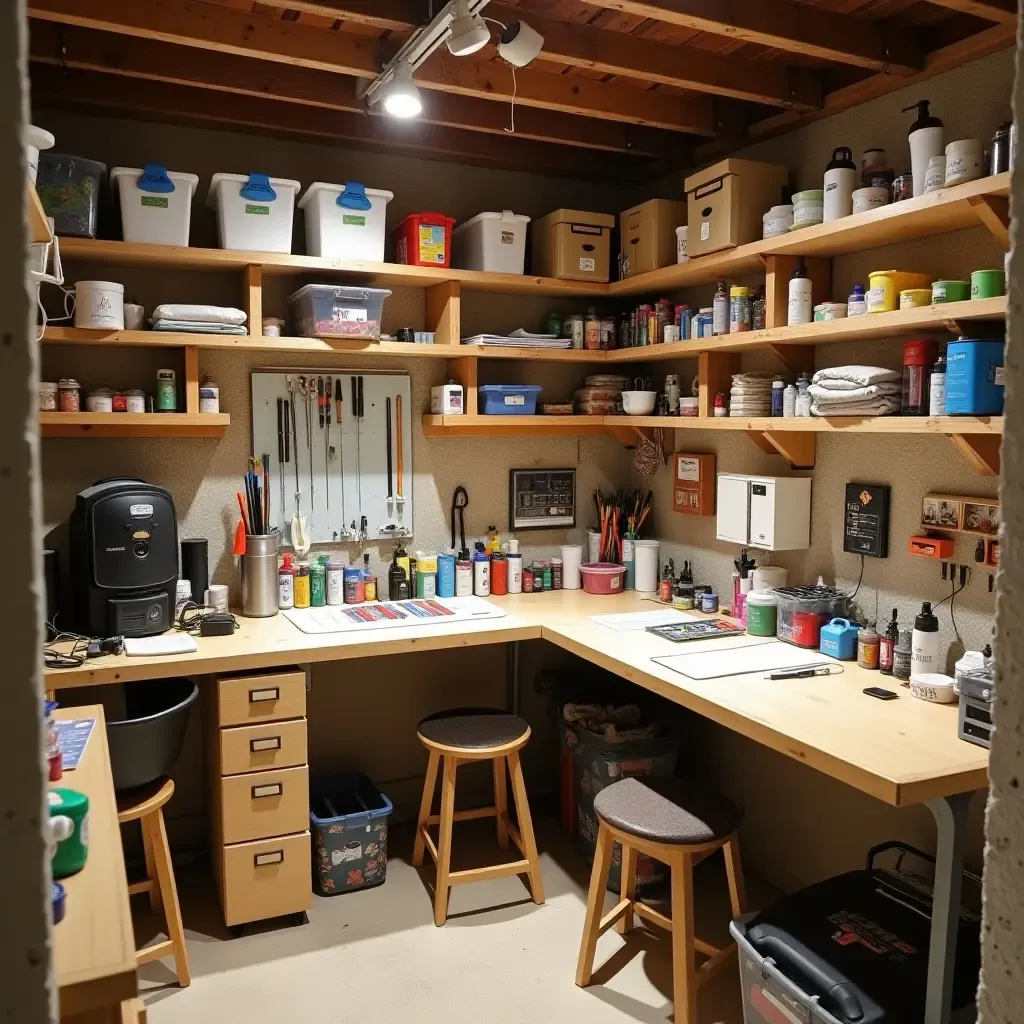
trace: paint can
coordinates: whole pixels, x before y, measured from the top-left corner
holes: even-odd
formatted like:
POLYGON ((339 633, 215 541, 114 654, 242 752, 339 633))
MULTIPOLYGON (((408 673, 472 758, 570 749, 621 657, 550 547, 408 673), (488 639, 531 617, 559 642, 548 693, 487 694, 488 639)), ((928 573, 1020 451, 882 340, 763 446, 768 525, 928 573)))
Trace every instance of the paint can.
POLYGON ((459 559, 455 565, 455 597, 465 597, 472 596, 473 592, 473 563, 469 560, 459 559))
POLYGON ((340 605, 345 603, 344 570, 343 562, 331 559, 327 564, 326 569, 327 605, 340 605))
POLYGON ((509 594, 518 594, 523 592, 523 565, 521 552, 510 552, 507 556, 507 588, 509 594))
POLYGON ((158 369, 157 374, 155 411, 162 412, 175 412, 177 407, 176 373, 174 369, 158 369))
POLYGON ((124 329, 124 285, 116 282, 102 281, 77 281, 74 288, 75 300, 75 327, 81 329, 119 331, 124 329))
POLYGON ((438 555, 437 596, 444 598, 455 597, 455 581, 456 565, 454 553, 443 553, 438 555))
POLYGON ((704 592, 701 596, 701 611, 710 614, 719 612, 719 600, 717 594, 704 592))

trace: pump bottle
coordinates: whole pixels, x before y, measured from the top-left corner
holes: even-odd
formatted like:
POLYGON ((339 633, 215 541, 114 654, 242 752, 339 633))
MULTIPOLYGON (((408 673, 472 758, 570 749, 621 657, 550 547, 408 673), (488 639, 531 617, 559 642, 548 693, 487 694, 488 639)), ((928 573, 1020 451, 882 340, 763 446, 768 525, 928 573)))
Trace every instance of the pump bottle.
POLYGON ((925 191, 925 180, 930 158, 944 155, 944 135, 943 122, 931 114, 929 108, 930 100, 923 100, 903 109, 903 113, 916 109, 918 116, 907 131, 911 153, 911 165, 913 180, 913 193, 915 197, 923 195, 925 191))

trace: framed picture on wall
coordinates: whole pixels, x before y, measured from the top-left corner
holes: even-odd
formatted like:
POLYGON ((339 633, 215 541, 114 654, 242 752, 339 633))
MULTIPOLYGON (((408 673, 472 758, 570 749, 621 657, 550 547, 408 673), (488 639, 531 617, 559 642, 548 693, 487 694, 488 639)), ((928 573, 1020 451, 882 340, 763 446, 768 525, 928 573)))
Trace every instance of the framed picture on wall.
POLYGON ((962 529, 969 532, 978 533, 988 536, 996 536, 999 530, 1000 522, 1000 505, 995 503, 965 501, 963 505, 963 516, 962 529))
POLYGON ((576 469, 511 469, 509 479, 509 528, 514 531, 573 528, 576 524, 576 469))
POLYGON ((941 496, 929 495, 923 499, 921 525, 942 529, 957 530, 961 528, 963 508, 962 503, 955 499, 941 496))

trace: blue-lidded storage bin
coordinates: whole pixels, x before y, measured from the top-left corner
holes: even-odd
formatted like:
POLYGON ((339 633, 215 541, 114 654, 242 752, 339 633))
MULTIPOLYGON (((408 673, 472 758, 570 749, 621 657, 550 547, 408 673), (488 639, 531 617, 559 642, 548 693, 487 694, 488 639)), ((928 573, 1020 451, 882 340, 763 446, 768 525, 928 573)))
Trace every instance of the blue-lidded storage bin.
POLYGON ((534 415, 536 411, 537 398, 543 387, 536 385, 485 385, 478 388, 479 400, 479 413, 487 415, 534 415))
POLYGON ((1005 389, 1003 376, 1004 354, 1004 341, 961 339, 947 345, 946 401, 945 410, 947 415, 997 415, 1002 413, 1005 389))
POLYGON ((333 895, 379 885, 385 881, 387 860, 387 826, 393 805, 367 776, 358 772, 314 781, 310 789, 310 824, 313 841, 313 873, 316 891, 321 895, 333 895))

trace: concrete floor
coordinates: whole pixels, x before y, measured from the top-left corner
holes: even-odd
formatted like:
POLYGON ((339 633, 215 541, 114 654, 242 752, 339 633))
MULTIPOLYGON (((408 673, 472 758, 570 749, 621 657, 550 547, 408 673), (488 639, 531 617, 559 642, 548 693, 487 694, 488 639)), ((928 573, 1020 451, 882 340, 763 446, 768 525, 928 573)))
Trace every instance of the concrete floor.
MULTIPOLYGON (((207 870, 178 870, 193 980, 188 989, 177 988, 169 960, 140 968, 140 986, 151 1024, 206 1022, 264 1024, 303 1020, 331 1023, 416 1019, 421 1024, 520 1024, 586 1020, 590 1024, 659 1024, 672 1018, 670 944, 666 933, 639 928, 625 940, 612 930, 599 941, 595 984, 582 991, 573 982, 585 907, 587 868, 572 841, 566 839, 552 820, 537 822, 547 900, 540 908, 531 902, 524 882, 512 877, 454 888, 447 925, 439 930, 432 922, 432 864, 419 870, 409 866, 412 829, 392 829, 387 879, 382 887, 330 898, 314 897, 307 923, 251 927, 232 939, 220 919, 216 895, 207 870)), ((724 943, 729 916, 722 859, 717 854, 696 868, 696 933, 711 942, 724 943)), ((700 992, 700 1024, 743 1024, 737 969, 733 963, 700 992)), ((491 823, 471 822, 456 826, 454 869, 499 860, 491 823)), ((137 938, 141 944, 157 934, 144 899, 135 899, 137 938)), ((771 897, 748 878, 755 899, 771 897)))

